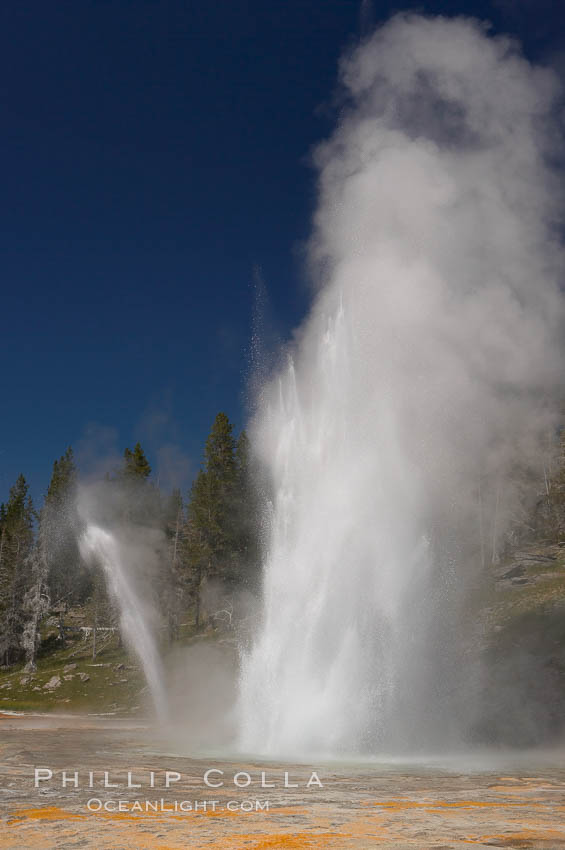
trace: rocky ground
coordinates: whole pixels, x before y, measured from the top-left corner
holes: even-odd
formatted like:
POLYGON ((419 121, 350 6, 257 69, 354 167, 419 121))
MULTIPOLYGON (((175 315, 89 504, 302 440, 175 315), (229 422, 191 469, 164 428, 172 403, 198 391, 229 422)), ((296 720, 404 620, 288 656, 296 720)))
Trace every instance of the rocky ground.
POLYGON ((259 850, 293 848, 367 848, 433 850, 461 848, 565 848, 565 770, 556 757, 528 754, 519 759, 464 758, 441 764, 332 764, 296 765, 194 758, 165 754, 170 746, 152 730, 122 719, 53 717, 3 716, 0 743, 0 847, 27 850, 38 848, 116 850, 123 848, 188 848, 214 850, 259 850), (53 777, 34 786, 34 768, 52 771, 53 777), (221 788, 206 787, 203 774, 212 767, 211 782, 225 781, 221 788), (314 770, 323 786, 306 786, 314 770), (128 772, 141 788, 127 789, 128 772), (238 782, 250 782, 246 788, 235 787, 234 776, 239 772, 238 782), (285 788, 285 772, 296 787, 285 788), (108 782, 119 787, 104 788, 104 771, 108 782), (63 787, 62 770, 67 771, 67 787, 63 787), (170 771, 170 787, 166 790, 166 771, 170 771), (275 787, 260 787, 263 779, 275 787), (74 788, 75 770, 80 787, 74 788))

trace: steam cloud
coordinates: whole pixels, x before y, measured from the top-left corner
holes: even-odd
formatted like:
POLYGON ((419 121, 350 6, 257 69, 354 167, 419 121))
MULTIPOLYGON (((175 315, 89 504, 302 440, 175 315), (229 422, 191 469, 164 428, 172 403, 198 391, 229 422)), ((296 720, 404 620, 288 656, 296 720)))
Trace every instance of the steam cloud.
POLYGON ((490 37, 476 20, 399 15, 345 57, 340 65, 344 104, 336 131, 313 154, 319 174, 319 199, 308 256, 318 288, 310 316, 298 333, 288 363, 263 391, 263 402, 251 430, 273 493, 266 556, 263 621, 255 643, 243 659, 239 698, 240 744, 246 750, 280 754, 353 752, 436 746, 464 740, 480 708, 471 692, 469 649, 476 637, 465 599, 498 554, 515 508, 542 480, 542 456, 554 434, 563 360, 560 338, 564 306, 559 287, 565 257, 558 237, 562 188, 550 164, 555 155, 556 129, 551 115, 560 91, 554 73, 528 63, 510 39, 490 37))

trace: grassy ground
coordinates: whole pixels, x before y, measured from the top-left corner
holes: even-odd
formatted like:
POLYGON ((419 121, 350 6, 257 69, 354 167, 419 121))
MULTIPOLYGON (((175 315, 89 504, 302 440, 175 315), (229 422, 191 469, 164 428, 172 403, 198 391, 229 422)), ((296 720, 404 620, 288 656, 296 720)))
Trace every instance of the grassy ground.
MULTIPOLYGON (((68 637, 66 647, 61 647, 56 626, 51 623, 42 633, 42 645, 38 654, 36 671, 31 674, 25 672, 23 662, 8 669, 0 669, 0 711, 136 714, 150 705, 148 690, 137 658, 121 645, 117 633, 99 633, 96 655, 94 659, 91 634, 87 638, 76 632, 68 637), (54 677, 60 680, 55 687, 45 687, 54 677)), ((220 631, 209 628, 199 633, 190 621, 181 625, 174 649, 215 642, 224 634, 220 631)), ((70 612, 66 622, 82 623, 81 611, 70 612)), ((166 675, 170 661, 168 647, 163 647, 163 662, 166 675)))
POLYGON ((488 604, 485 608, 485 619, 490 627, 499 630, 514 620, 528 614, 537 614, 542 615, 555 606, 565 602, 565 547, 550 543, 536 542, 524 547, 510 555, 497 567, 490 590, 488 604))
POLYGON ((138 665, 124 649, 119 647, 117 638, 113 637, 101 643, 100 650, 93 660, 91 643, 81 638, 72 641, 64 648, 54 648, 40 655, 35 673, 24 673, 23 664, 0 671, 0 710, 87 712, 134 712, 144 705, 145 683, 138 665), (45 687, 53 677, 59 677, 61 683, 53 688, 45 687))

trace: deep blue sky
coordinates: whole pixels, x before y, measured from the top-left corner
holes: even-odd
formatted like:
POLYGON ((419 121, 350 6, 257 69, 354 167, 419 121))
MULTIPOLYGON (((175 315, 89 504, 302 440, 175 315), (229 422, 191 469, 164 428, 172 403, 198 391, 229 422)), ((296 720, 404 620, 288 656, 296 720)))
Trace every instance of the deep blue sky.
POLYGON ((4 0, 0 5, 0 58, 2 195, 0 201, 1 325, 0 500, 22 470, 38 501, 46 489, 53 460, 71 443, 85 469, 140 439, 163 483, 190 483, 214 414, 223 408, 240 428, 245 419, 245 393, 254 296, 254 267, 261 267, 275 331, 285 338, 308 309, 308 289, 300 259, 300 245, 307 236, 315 195, 314 176, 307 164, 308 151, 332 127, 331 102, 340 51, 363 30, 400 8, 488 17, 497 29, 518 34, 529 57, 561 63, 565 17, 562 0, 492 0, 481 2, 360 3, 356 0, 223 0, 196 3, 189 0, 4 0))

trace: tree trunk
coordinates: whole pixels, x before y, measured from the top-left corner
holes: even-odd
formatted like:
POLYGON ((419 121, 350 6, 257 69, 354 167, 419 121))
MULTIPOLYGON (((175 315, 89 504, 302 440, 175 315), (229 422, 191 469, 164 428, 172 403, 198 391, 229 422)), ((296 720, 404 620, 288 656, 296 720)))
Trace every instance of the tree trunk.
POLYGON ((196 589, 195 612, 195 627, 197 631, 200 626, 200 581, 198 581, 196 589))
POLYGON ((500 498, 500 480, 498 480, 496 487, 496 496, 493 522, 492 545, 492 557, 491 564, 495 565, 499 561, 497 547, 498 539, 497 541, 498 533, 498 518, 500 498))
POLYGON ((169 593, 168 618, 168 637, 170 646, 178 636, 178 622, 175 590, 177 575, 177 559, 181 514, 180 506, 177 513, 174 540, 171 569, 169 593))
POLYGON ((66 646, 65 636, 64 631, 63 612, 61 609, 59 612, 59 620, 58 624, 59 632, 59 636, 61 641, 62 647, 66 646))
POLYGON ((481 554, 481 566, 484 571, 485 565, 485 543, 484 539, 483 516, 483 505, 482 496, 481 479, 479 475, 478 486, 479 517, 480 548, 481 554))
POLYGON ((92 655, 92 659, 95 660, 96 658, 96 654, 97 650, 96 646, 97 626, 97 613, 95 613, 93 628, 93 634, 92 655))

